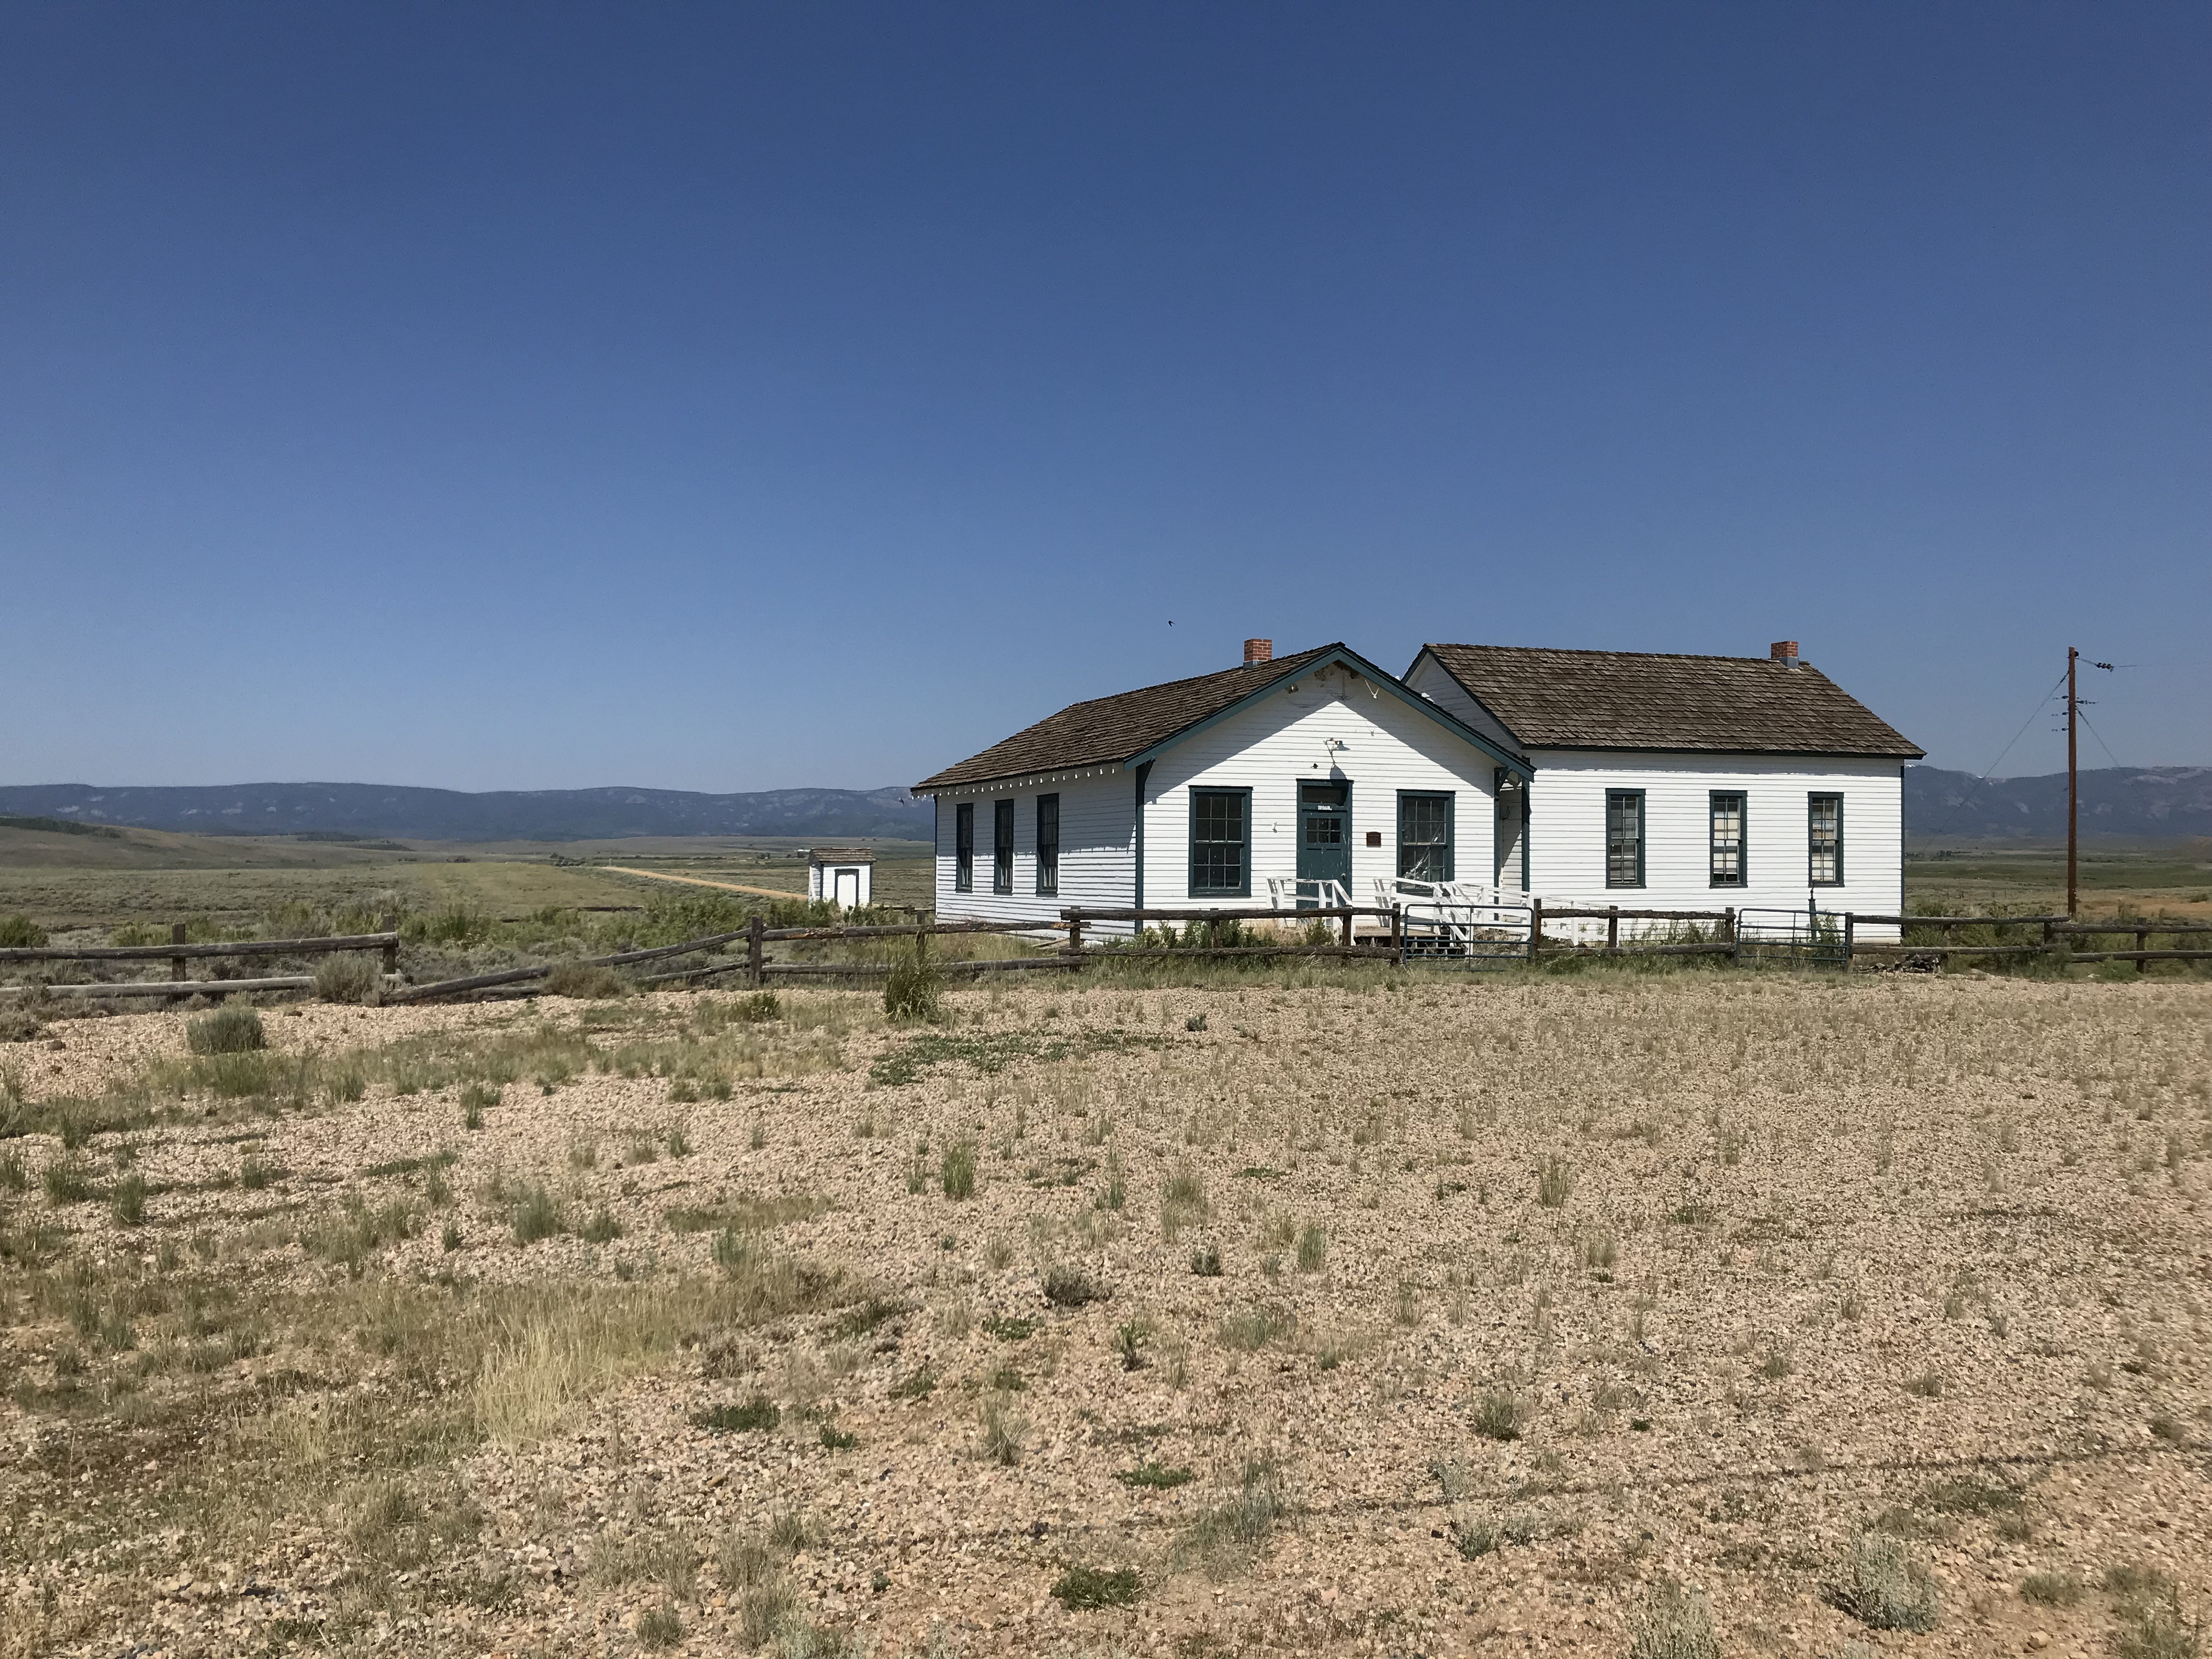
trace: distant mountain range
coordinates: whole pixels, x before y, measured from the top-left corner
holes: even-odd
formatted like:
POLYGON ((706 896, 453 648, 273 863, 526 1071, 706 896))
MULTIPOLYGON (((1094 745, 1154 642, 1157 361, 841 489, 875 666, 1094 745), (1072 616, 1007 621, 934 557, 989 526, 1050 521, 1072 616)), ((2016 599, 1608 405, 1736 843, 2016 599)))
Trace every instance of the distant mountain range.
MULTIPOLYGON (((633 836, 728 836, 931 838, 933 806, 896 787, 875 790, 801 789, 723 794, 640 788, 481 793, 361 784, 266 783, 206 787, 106 787, 80 785, 0 787, 0 813, 204 834, 382 837, 461 842, 603 840, 633 836)), ((1977 782, 1971 774, 1923 766, 1905 771, 1905 817, 1909 836, 2053 842, 2065 835, 2065 775, 1977 782)), ((2212 836, 2212 767, 2096 769, 2081 774, 2082 831, 2089 835, 2142 839, 2212 836)))
MULTIPOLYGON (((2066 836, 2066 774, 1979 782, 1970 774, 1918 765, 1904 773, 1904 815, 1909 840, 1935 837, 2058 842, 2066 836)), ((2212 767, 2100 769, 2079 773, 2081 832, 2085 836, 2150 840, 2212 836, 2212 767)))
POLYGON ((218 787, 106 787, 81 785, 0 787, 0 813, 209 835, 306 835, 314 838, 389 837, 458 842, 599 840, 638 836, 726 836, 933 838, 933 805, 898 787, 865 791, 810 788, 726 794, 621 787, 553 791, 470 793, 430 788, 331 783, 264 783, 218 787))

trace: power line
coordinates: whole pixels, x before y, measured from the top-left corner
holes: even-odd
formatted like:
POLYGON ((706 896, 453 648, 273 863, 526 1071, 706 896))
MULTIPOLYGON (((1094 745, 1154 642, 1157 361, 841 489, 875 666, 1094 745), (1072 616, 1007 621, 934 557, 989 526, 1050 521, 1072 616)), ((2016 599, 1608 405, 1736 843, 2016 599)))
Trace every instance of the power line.
POLYGON ((2077 702, 2077 714, 2083 726, 2089 730, 2116 769, 2121 769, 2122 765, 2093 724, 2088 721, 2085 713, 2081 713, 2080 705, 2077 702))
POLYGON ((2066 677, 2062 673, 1997 757, 1954 805, 1951 814, 1933 835, 1937 838, 1944 834, 1982 785, 1985 783, 2047 704, 2066 677))

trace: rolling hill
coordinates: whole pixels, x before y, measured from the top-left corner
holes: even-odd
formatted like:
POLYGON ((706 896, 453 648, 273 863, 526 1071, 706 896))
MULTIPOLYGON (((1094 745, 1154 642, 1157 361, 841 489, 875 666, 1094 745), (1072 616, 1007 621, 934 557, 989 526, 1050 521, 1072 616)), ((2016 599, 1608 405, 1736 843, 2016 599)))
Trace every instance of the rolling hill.
MULTIPOLYGON (((465 842, 606 840, 637 836, 728 836, 932 838, 932 805, 897 787, 863 791, 813 788, 723 794, 644 788, 473 793, 396 786, 331 783, 259 783, 216 787, 0 786, 0 815, 226 836, 299 836, 465 842)), ((1935 836, 2049 842, 2064 836, 2064 775, 1977 781, 1970 774, 1922 765, 1905 771, 1905 815, 1909 835, 1916 841, 1935 836)), ((2081 773, 2081 829, 2086 835, 2141 841, 2212 836, 2212 767, 2101 769, 2081 773)))
POLYGON ((470 793, 430 788, 342 783, 258 783, 214 787, 0 786, 0 815, 37 817, 77 823, 128 826, 213 836, 319 835, 461 842, 603 840, 640 836, 726 836, 932 838, 933 807, 898 787, 866 791, 807 788, 728 794, 622 787, 554 791, 470 793))
MULTIPOLYGON (((1930 837, 1997 839, 2029 842, 2063 841, 2066 831, 2067 777, 2063 774, 1977 782, 1972 775, 1918 765, 1904 773, 1904 815, 1909 837, 1916 842, 1930 837)), ((2212 836, 2212 767, 2100 769, 2080 773, 2080 828, 2084 836, 2148 841, 2212 836)))

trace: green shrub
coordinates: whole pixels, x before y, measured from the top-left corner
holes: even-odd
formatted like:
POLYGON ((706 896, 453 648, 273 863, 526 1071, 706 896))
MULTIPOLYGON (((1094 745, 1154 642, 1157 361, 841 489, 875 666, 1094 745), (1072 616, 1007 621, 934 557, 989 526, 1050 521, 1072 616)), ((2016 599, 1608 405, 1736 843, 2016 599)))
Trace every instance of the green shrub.
POLYGON ((603 1206, 588 1218, 580 1231, 580 1236, 588 1243, 601 1243, 611 1242, 623 1237, 623 1230, 609 1210, 603 1206))
POLYGON ((264 1049, 266 1046, 265 1034, 258 1012, 244 1002, 233 1001, 212 1012, 187 1022, 187 1045, 192 1054, 206 1056, 229 1054, 264 1049))
POLYGON ((1827 1588, 1830 1601, 1873 1629, 1924 1632, 1933 1629, 1937 1615, 1938 1591, 1931 1572, 1904 1540, 1869 1532, 1856 1535, 1834 1582, 1827 1588))
POLYGON ((756 1432, 773 1430, 781 1423, 781 1407, 764 1395, 757 1395, 744 1402, 718 1404, 694 1413, 691 1419, 695 1425, 713 1432, 756 1432))
POLYGON ((1070 1611, 1133 1605, 1141 1589, 1139 1577, 1133 1569, 1102 1569, 1083 1565, 1070 1566, 1052 1586, 1051 1594, 1070 1611))
POLYGON ((49 937, 46 930, 26 915, 16 913, 0 917, 0 947, 34 949, 46 946, 49 937))
POLYGON ((1301 1231, 1297 1242, 1297 1263, 1300 1271, 1308 1273, 1319 1272, 1326 1261, 1326 1237, 1318 1224, 1310 1224, 1301 1231))
POLYGON ((884 1000, 884 1012, 894 1019, 936 1023, 944 1018, 942 977, 927 958, 917 951, 902 957, 894 963, 886 981, 884 1000))
POLYGON ((1525 1413, 1522 1402, 1510 1393, 1492 1389, 1479 1401, 1474 1413, 1472 1425, 1475 1431, 1487 1437, 1504 1442, 1518 1440, 1524 1428, 1525 1413))
POLYGON ((513 1231, 517 1243, 526 1246, 563 1231, 565 1224, 558 1206, 545 1188, 539 1184, 528 1188, 515 1203, 512 1216, 513 1231))
POLYGON ((1652 1588, 1641 1609, 1630 1616, 1630 1659, 1721 1659, 1709 1603, 1701 1590, 1664 1579, 1652 1588))
POLYGON ((2081 1583, 2075 1575, 2051 1571, 2035 1571, 2027 1575, 2020 1587, 2023 1599, 2043 1605, 2069 1607, 2079 1601, 2085 1589, 2081 1583))
POLYGON ((778 995, 773 990, 762 990, 738 999, 727 1006, 730 1017, 741 1023, 754 1024, 764 1023, 781 1018, 782 1012, 778 995))
POLYGON ((1164 1465, 1154 1460, 1149 1460, 1133 1468, 1116 1472, 1115 1478, 1127 1486, 1158 1490, 1170 1489, 1188 1483, 1194 1478, 1194 1472, 1186 1467, 1164 1465))
POLYGON ((678 1610, 672 1603, 665 1602, 659 1606, 647 1609, 639 1613, 635 1625, 635 1632, 641 1647, 655 1650, 675 1646, 683 1639, 684 1626, 678 1610))
POLYGON ((339 1004, 370 1004, 378 1000, 383 981, 378 960, 366 952, 346 951, 326 954, 318 963, 313 976, 313 990, 318 998, 325 1002, 339 1004))
POLYGON ((41 1035, 45 1028, 37 1011, 20 1000, 0 1002, 0 1042, 16 1042, 31 1041, 41 1035))
POLYGON ((608 967, 566 963, 554 968, 543 982, 544 994, 583 1000, 605 1000, 627 995, 633 988, 629 981, 608 967))
POLYGON ((1080 1307, 1092 1302, 1110 1299, 1111 1291, 1079 1269, 1062 1264, 1054 1264, 1046 1272, 1042 1284, 1042 1291, 1048 1302, 1057 1307, 1068 1308, 1080 1307))

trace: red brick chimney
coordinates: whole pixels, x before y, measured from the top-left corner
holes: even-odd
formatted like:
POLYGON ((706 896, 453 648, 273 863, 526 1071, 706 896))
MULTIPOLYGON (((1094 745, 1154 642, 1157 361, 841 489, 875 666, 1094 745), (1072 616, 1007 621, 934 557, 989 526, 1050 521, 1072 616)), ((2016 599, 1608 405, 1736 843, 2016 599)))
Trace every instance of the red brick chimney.
POLYGON ((1770 647, 1771 659, 1783 663, 1785 666, 1795 669, 1798 665, 1799 644, 1795 641, 1774 641, 1770 647))
POLYGON ((1267 639, 1250 638, 1244 641, 1244 665, 1249 666, 1271 661, 1272 657, 1272 641, 1267 639))

